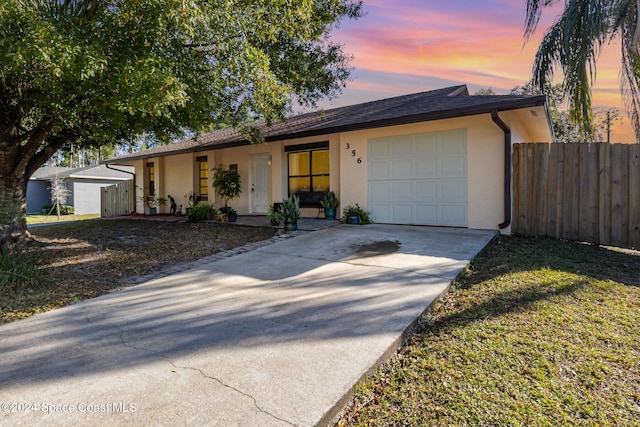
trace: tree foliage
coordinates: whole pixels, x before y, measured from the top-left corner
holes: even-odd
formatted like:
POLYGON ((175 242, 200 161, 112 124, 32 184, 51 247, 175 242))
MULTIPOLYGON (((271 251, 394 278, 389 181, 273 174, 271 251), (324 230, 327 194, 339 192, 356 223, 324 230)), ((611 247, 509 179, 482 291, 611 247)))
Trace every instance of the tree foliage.
MULTIPOLYGON (((588 132, 592 129, 594 120, 591 105, 591 85, 595 79, 597 58, 602 47, 617 38, 621 41, 622 50, 620 75, 624 100, 638 141, 640 138, 640 2, 629 0, 565 0, 563 12, 545 34, 538 49, 533 66, 533 83, 541 89, 552 83, 557 68, 561 69, 563 77, 562 91, 569 99, 569 115, 572 120, 584 127, 583 131, 588 132)), ((543 9, 555 5, 559 0, 527 0, 526 13, 525 38, 529 38, 537 28, 543 9)))
MULTIPOLYGON (((348 56, 340 45, 329 40, 330 31, 344 18, 357 18, 362 14, 360 0, 243 0, 216 2, 204 0, 0 0, 0 169, 0 192, 24 203, 27 178, 60 148, 73 142, 78 149, 132 139, 143 134, 155 140, 168 141, 183 134, 187 130, 196 131, 220 122, 239 127, 246 118, 263 118, 269 122, 284 117, 293 99, 309 106, 324 96, 334 95, 343 87, 349 76, 348 56)), ((14 218, 4 229, 24 228, 24 221, 14 218)))

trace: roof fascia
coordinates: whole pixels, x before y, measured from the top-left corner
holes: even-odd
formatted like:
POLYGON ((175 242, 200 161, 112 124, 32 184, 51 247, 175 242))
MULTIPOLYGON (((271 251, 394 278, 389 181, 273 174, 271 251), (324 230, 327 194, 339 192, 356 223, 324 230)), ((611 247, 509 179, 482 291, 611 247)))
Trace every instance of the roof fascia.
MULTIPOLYGON (((281 133, 265 137, 266 142, 273 142, 291 139, 355 131, 423 122, 490 113, 493 110, 504 111, 539 106, 544 106, 549 118, 547 99, 544 94, 510 101, 504 101, 467 107, 456 108, 445 110, 372 121, 340 126, 336 126, 289 133, 281 133)), ((129 157, 125 159, 104 160, 104 164, 125 164, 132 161, 165 156, 214 150, 250 145, 249 140, 243 140, 217 144, 205 145, 196 148, 192 147, 159 153, 155 153, 129 157)))

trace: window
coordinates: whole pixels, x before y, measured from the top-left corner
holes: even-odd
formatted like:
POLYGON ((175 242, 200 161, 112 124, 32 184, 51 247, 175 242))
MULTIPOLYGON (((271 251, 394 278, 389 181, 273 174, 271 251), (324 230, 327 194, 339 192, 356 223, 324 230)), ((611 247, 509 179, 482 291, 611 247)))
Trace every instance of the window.
POLYGON ((289 151, 288 156, 288 179, 289 195, 310 192, 327 192, 330 188, 330 171, 328 141, 327 143, 321 143, 286 147, 284 151, 289 151))
POLYGON ((155 170, 154 163, 150 162, 146 164, 148 172, 148 180, 149 196, 155 196, 155 170))
POLYGON ((196 158, 198 165, 198 178, 199 188, 198 195, 200 196, 200 200, 208 200, 208 160, 207 156, 201 156, 196 158))

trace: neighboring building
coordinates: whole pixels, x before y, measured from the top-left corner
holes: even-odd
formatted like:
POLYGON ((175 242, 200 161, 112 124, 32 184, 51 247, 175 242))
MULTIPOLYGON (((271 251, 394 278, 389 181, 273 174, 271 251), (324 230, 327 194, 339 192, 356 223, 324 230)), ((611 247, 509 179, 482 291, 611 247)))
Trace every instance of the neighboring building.
POLYGON ((66 204, 73 206, 75 214, 99 214, 101 210, 100 201, 100 188, 133 179, 135 169, 131 167, 115 167, 120 170, 111 169, 104 164, 79 168, 41 167, 35 172, 30 179, 27 186, 27 213, 40 213, 43 205, 51 204, 50 186, 56 175, 63 179, 70 193, 66 204))
MULTIPOLYGON (((466 227, 481 229, 508 229, 511 213, 510 200, 511 159, 504 156, 514 142, 548 142, 554 139, 545 96, 496 95, 488 96, 470 96, 465 84, 441 89, 296 116, 270 126, 260 125, 267 144, 252 145, 239 133, 231 129, 224 129, 200 136, 197 140, 186 140, 109 160, 105 163, 135 166, 136 187, 148 195, 152 193, 166 198, 170 194, 182 205, 188 205, 187 194, 192 191, 213 203, 215 193, 211 186, 211 167, 220 164, 236 167, 242 179, 243 190, 240 198, 229 203, 241 214, 264 214, 272 204, 296 192, 313 207, 318 195, 331 189, 339 196, 340 208, 357 203, 369 212, 374 222, 466 227)), ((318 209, 305 209, 302 214, 315 217, 318 209)), ((138 201, 137 212, 143 213, 143 205, 138 201)))

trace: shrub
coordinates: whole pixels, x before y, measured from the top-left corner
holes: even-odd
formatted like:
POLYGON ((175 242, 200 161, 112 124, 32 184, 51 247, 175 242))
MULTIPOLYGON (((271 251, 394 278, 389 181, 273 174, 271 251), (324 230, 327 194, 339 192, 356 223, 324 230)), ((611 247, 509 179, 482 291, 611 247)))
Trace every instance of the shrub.
POLYGON ((200 221, 209 219, 213 219, 214 214, 216 210, 212 204, 201 203, 189 209, 185 217, 186 221, 200 221))
MULTIPOLYGON (((74 207, 69 205, 60 205, 60 214, 63 215, 70 215, 74 214, 74 207)), ((56 212, 55 207, 52 211, 53 205, 49 204, 50 205, 43 205, 42 208, 43 210, 47 210, 47 213, 50 213, 55 214, 56 212)))
POLYGON ((14 247, 10 249, 4 246, 0 246, 0 294, 13 295, 21 293, 30 288, 42 287, 50 282, 43 267, 46 265, 46 260, 41 256, 24 248, 14 247))

